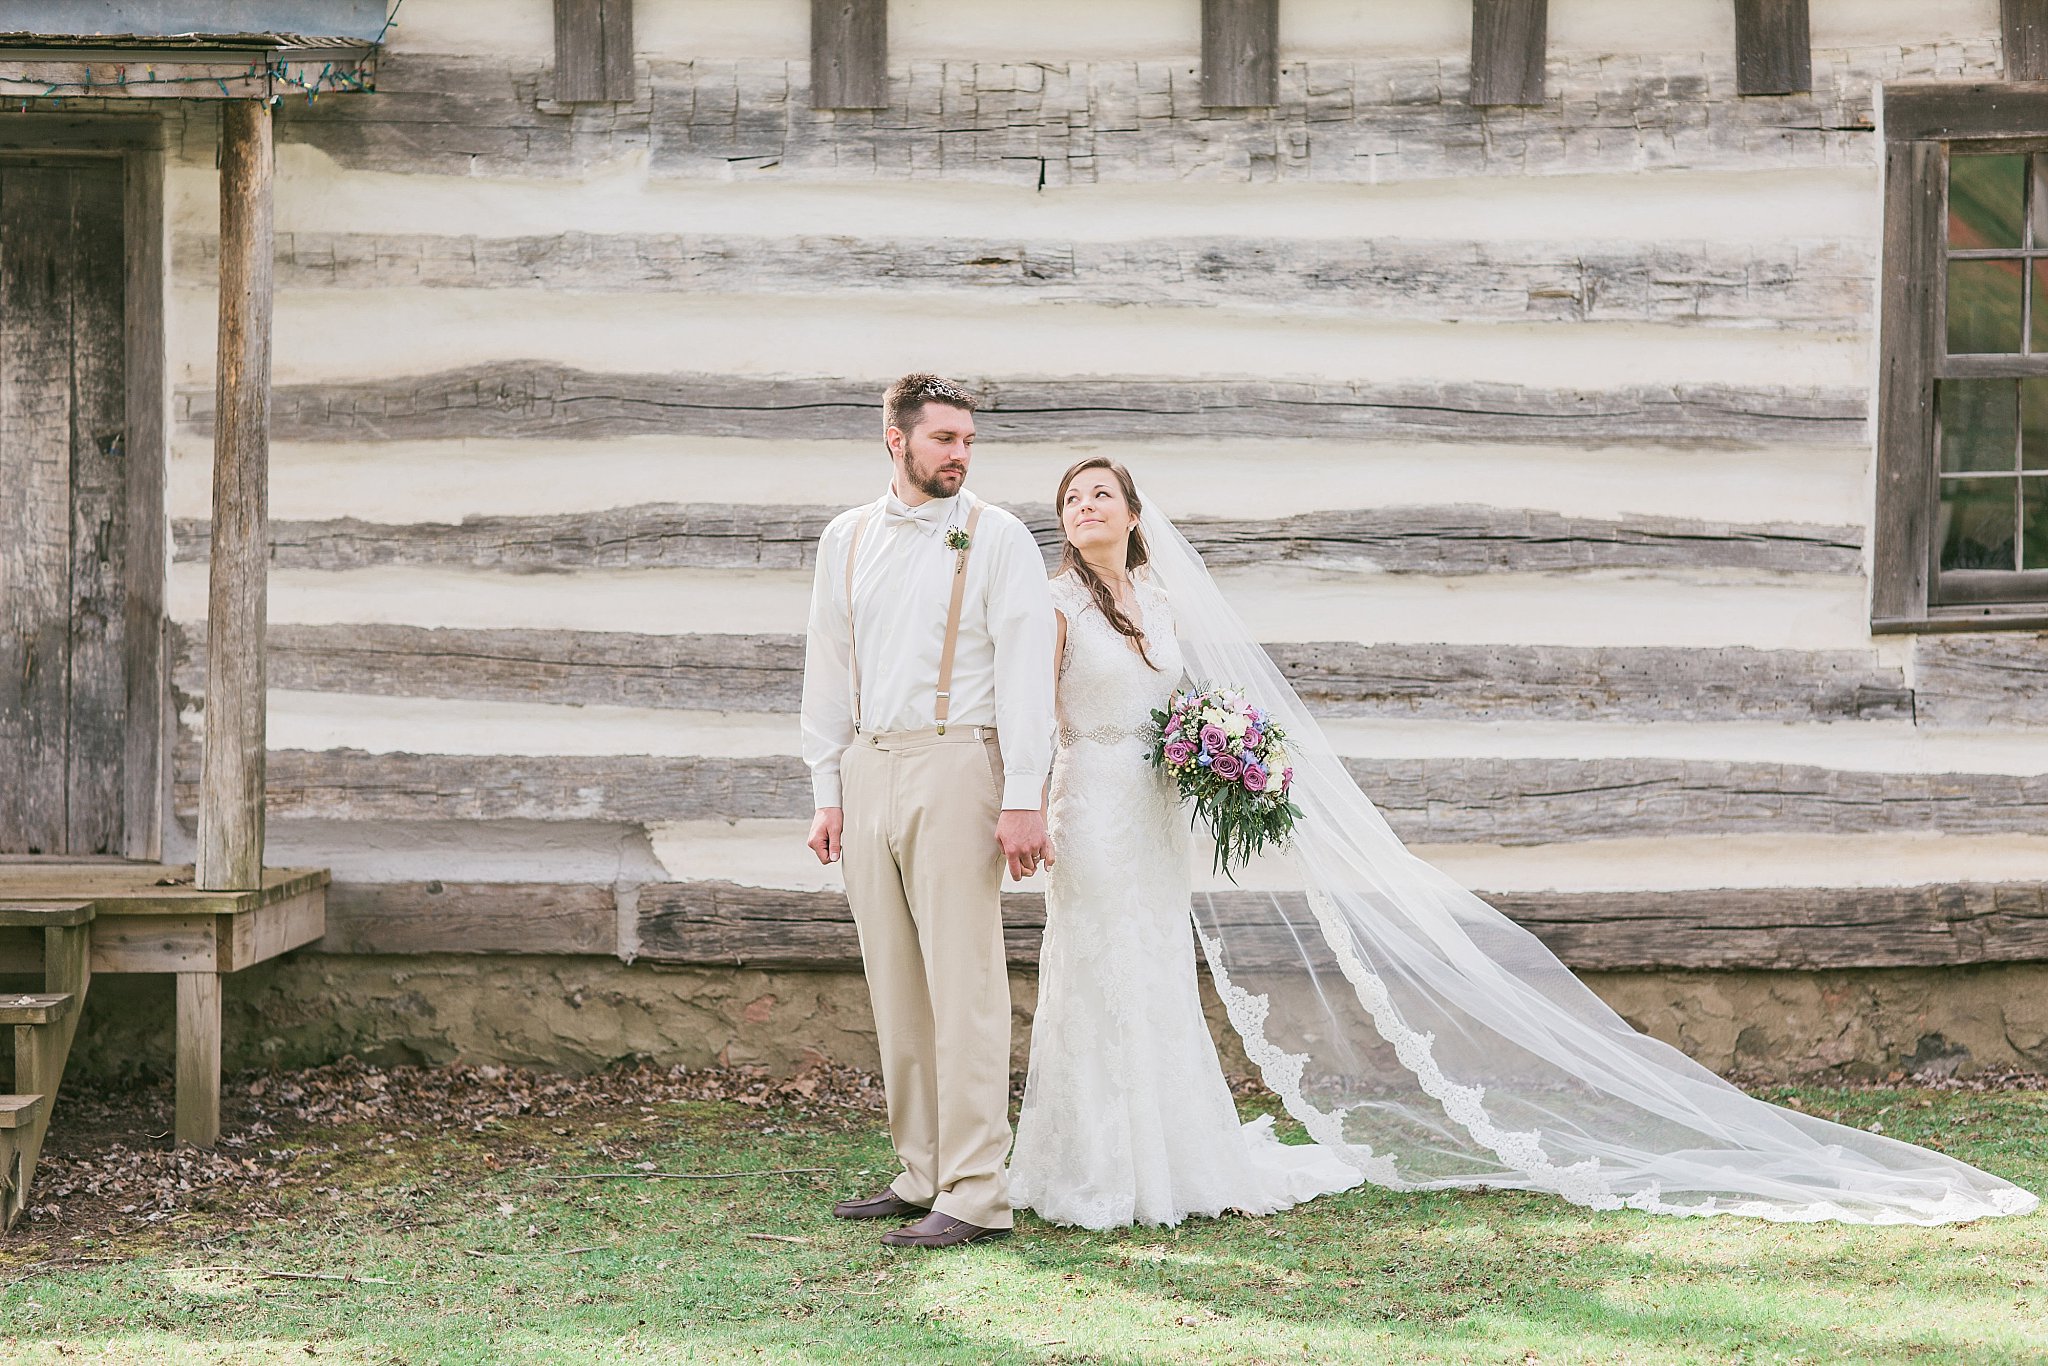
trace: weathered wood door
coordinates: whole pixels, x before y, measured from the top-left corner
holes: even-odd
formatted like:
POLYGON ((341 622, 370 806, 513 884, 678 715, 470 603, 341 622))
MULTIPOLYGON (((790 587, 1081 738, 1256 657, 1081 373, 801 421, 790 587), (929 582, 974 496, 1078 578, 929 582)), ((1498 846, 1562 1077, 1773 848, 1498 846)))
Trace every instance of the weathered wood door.
POLYGON ((122 852, 127 679, 124 634, 128 502, 125 423, 123 175, 119 161, 0 161, 0 854, 105 854, 122 852))

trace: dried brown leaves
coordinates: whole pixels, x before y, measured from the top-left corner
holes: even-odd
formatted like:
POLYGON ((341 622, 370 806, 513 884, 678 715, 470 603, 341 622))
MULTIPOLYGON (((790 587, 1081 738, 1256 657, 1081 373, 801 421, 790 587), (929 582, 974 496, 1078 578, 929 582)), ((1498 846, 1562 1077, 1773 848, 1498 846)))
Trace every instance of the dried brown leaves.
POLYGON ((158 1224, 174 1213, 232 1199, 245 1216, 260 1218, 270 1209, 265 1195, 291 1186, 317 1191, 334 1178, 321 1156, 357 1146, 397 1154, 423 1137, 459 1135, 489 1144, 505 1120, 521 1117, 556 1119, 626 1111, 635 1117, 660 1103, 717 1101, 792 1112, 797 1119, 820 1119, 833 1112, 881 1110, 884 1102, 878 1078, 856 1070, 821 1063, 794 1077, 777 1079, 756 1068, 682 1069, 641 1064, 580 1076, 480 1065, 374 1067, 349 1058, 328 1066, 231 1078, 223 1087, 223 1135, 214 1150, 174 1149, 169 1131, 175 1101, 170 1086, 105 1088, 76 1080, 61 1094, 31 1195, 30 1221, 57 1228, 135 1228, 158 1224), (362 1144, 336 1142, 333 1131, 370 1126, 377 1132, 362 1144))

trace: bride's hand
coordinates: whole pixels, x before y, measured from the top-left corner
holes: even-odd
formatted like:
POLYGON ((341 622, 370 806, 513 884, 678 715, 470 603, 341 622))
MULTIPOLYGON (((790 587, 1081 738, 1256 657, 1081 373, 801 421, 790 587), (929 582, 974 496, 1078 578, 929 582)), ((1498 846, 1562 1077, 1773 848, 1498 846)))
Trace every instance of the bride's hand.
POLYGON ((1012 878, 1021 881, 1035 872, 1041 863, 1050 868, 1054 861, 1053 850, 1042 811, 1007 808, 1000 813, 996 833, 997 841, 1004 855, 1012 878))

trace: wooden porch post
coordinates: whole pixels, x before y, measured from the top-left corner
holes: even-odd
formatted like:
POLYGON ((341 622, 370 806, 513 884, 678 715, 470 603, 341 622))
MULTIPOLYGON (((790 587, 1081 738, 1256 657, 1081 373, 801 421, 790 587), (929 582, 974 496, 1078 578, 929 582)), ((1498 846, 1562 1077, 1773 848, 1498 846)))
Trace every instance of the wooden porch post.
POLYGON ((263 100, 233 100, 223 106, 220 191, 221 207, 218 343, 204 742, 198 824, 197 887, 210 891, 260 888, 264 839, 266 669, 267 477, 271 360, 273 247, 271 110, 263 100))

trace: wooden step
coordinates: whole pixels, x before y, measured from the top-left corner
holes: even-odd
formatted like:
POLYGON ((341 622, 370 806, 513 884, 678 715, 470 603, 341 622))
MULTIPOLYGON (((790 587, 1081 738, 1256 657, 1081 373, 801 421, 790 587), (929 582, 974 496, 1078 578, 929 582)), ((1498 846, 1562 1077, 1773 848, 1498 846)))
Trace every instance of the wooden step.
POLYGON ((0 1094, 0 1130, 24 1128, 31 1124, 42 1108, 44 1097, 40 1095, 0 1094))
POLYGON ((95 906, 91 901, 16 901, 0 901, 0 926, 21 926, 38 927, 76 925, 86 923, 94 918, 95 906))
POLYGON ((13 1025, 39 1025, 48 1024, 61 1019, 69 1013, 74 999, 71 993, 33 993, 0 996, 0 1026, 13 1025))

